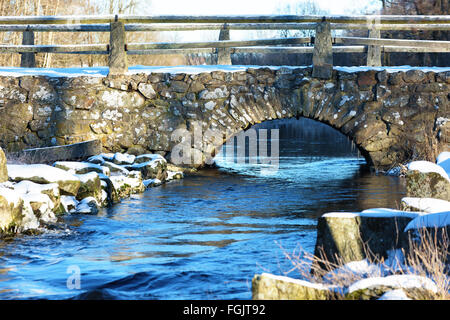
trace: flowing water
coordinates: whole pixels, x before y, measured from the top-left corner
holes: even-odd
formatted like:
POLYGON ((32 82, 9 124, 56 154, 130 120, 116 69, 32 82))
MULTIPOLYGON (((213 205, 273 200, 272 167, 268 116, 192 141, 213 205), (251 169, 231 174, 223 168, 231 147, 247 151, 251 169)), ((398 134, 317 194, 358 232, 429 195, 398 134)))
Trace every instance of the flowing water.
MULTIPOLYGON (((360 157, 344 136, 337 136, 327 128, 314 129, 309 123, 293 120, 270 125, 281 129, 279 145, 280 154, 278 171, 269 175, 262 175, 258 164, 234 164, 232 157, 217 157, 217 168, 204 169, 198 174, 151 189, 140 195, 135 195, 95 216, 83 215, 66 215, 57 227, 37 236, 20 236, 0 243, 0 299, 64 299, 68 298, 145 299, 251 299, 251 280, 254 274, 264 272, 282 274, 291 269, 291 265, 282 253, 301 248, 312 253, 315 243, 317 218, 323 213, 333 211, 357 211, 374 207, 396 207, 404 193, 404 185, 400 179, 371 173, 365 166, 365 160, 360 157)), ((294 271, 290 276, 297 276, 294 271)))

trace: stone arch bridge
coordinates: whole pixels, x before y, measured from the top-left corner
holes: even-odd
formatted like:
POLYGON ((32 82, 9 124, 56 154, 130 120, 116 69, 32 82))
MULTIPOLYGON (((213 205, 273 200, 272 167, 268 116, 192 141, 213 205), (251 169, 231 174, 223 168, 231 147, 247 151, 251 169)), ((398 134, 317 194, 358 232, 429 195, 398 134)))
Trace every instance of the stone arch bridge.
MULTIPOLYGON (((227 67, 221 71, 219 66, 216 70, 196 68, 161 72, 155 71, 149 72, 137 69, 121 76, 4 76, 0 76, 0 145, 11 152, 27 148, 67 144, 94 139, 101 139, 105 151, 137 153, 150 152, 169 153, 178 142, 170 139, 176 129, 194 130, 193 122, 200 122, 204 131, 210 128, 223 132, 224 139, 257 123, 269 120, 296 117, 305 117, 329 124, 353 140, 370 165, 378 169, 385 169, 412 158, 433 159, 438 152, 449 150, 450 114, 450 71, 446 69, 395 71, 388 68, 334 68, 331 79, 325 80, 312 78, 312 67, 227 67)), ((206 152, 211 142, 204 140, 202 146, 192 145, 200 152, 206 152)))

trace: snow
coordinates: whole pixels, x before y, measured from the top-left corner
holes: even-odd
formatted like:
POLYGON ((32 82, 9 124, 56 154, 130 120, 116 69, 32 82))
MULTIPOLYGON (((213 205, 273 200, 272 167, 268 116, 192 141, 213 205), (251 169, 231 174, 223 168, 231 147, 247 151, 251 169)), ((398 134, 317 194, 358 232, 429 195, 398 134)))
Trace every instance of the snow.
POLYGON ((37 193, 35 192, 41 193, 44 191, 52 190, 54 196, 58 196, 59 194, 59 188, 58 184, 54 183, 48 184, 44 184, 44 185, 25 180, 23 180, 13 186, 14 190, 22 194, 33 193, 37 193))
MULTIPOLYGON (((129 67, 128 75, 142 73, 146 74, 157 73, 168 73, 175 74, 180 73, 193 74, 197 74, 205 72, 219 71, 228 72, 236 72, 247 71, 248 68, 269 68, 273 70, 284 68, 292 69, 297 68, 305 68, 311 66, 265 66, 243 65, 232 65, 228 66, 222 65, 209 65, 187 66, 144 66, 139 65, 129 67)), ((30 76, 65 77, 78 77, 82 76, 95 77, 106 77, 109 71, 108 67, 53 68, 30 68, 8 67, 0 67, 0 76, 9 76, 13 77, 30 76)), ((405 72, 409 70, 420 70, 424 72, 443 72, 450 71, 450 67, 415 67, 404 65, 406 66, 386 67, 369 67, 365 66, 345 67, 335 66, 335 70, 347 72, 356 72, 372 70, 380 71, 385 70, 390 73, 395 72, 405 72)))
POLYGON ((144 162, 153 161, 159 159, 165 161, 166 161, 165 158, 158 154, 144 154, 137 156, 135 160, 136 163, 140 163, 144 162))
POLYGON ((409 207, 428 213, 433 213, 446 211, 450 211, 450 202, 444 200, 432 198, 420 198, 408 197, 404 197, 401 201, 409 207))
POLYGON ((443 153, 439 154, 436 160, 436 163, 444 169, 449 177, 450 175, 450 152, 441 152, 443 153))
POLYGON ((450 179, 447 173, 442 166, 439 165, 428 161, 414 161, 410 163, 409 162, 408 166, 408 170, 416 170, 423 173, 429 173, 434 172, 439 174, 450 182, 450 179))
POLYGON ((432 292, 437 292, 437 287, 435 283, 430 279, 421 276, 415 275, 393 275, 385 277, 373 277, 360 280, 350 285, 348 289, 348 294, 360 290, 368 289, 381 286, 391 288, 402 288, 406 289, 419 288, 428 290, 432 292))
POLYGON ((158 186, 162 184, 161 180, 157 179, 147 179, 143 181, 144 186, 147 188, 150 186, 153 187, 158 186))
POLYGON ((8 164, 7 167, 8 172, 8 176, 13 180, 29 180, 34 177, 38 177, 49 182, 65 181, 75 181, 79 179, 72 174, 64 170, 47 165, 43 164, 19 165, 8 164))
POLYGON ((77 204, 76 211, 77 213, 88 214, 96 214, 98 210, 99 205, 97 201, 94 197, 88 197, 83 199, 77 204), (92 208, 94 207, 94 204, 96 208, 92 208))
POLYGON ((59 161, 54 163, 54 166, 62 169, 66 169, 67 167, 68 172, 72 173, 73 174, 77 173, 80 174, 84 172, 93 171, 97 172, 98 173, 102 173, 108 176, 110 172, 109 168, 105 167, 95 164, 86 162, 64 161, 59 161))
POLYGON ((63 206, 66 212, 70 212, 74 210, 77 206, 79 202, 78 202, 74 196, 61 196, 61 203, 63 206))
POLYGON ((404 232, 413 229, 417 229, 426 227, 427 228, 438 228, 445 227, 450 225, 450 211, 446 211, 444 212, 432 213, 420 216, 414 219, 410 222, 408 224, 405 228, 404 232))
POLYGON ((362 277, 375 276, 381 276, 383 273, 383 269, 379 265, 370 263, 367 259, 365 259, 358 261, 352 261, 347 263, 343 266, 333 270, 324 275, 323 279, 331 282, 336 279, 344 275, 349 274, 356 276, 362 277))
POLYGON ((82 174, 77 174, 74 176, 78 177, 80 181, 84 184, 86 184, 99 178, 99 174, 95 172, 88 172, 90 173, 82 174))
POLYGON ((397 290, 392 290, 385 293, 377 300, 413 300, 409 298, 408 298, 405 293, 402 289, 395 289, 397 290))
POLYGON ((129 154, 115 153, 113 158, 112 161, 117 164, 133 164, 135 160, 136 157, 133 155, 129 154))

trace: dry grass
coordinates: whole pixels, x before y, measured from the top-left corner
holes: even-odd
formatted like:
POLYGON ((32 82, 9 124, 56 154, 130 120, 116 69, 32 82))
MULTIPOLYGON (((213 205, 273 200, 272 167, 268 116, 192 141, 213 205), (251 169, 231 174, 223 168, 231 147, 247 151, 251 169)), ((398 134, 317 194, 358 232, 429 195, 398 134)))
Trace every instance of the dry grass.
POLYGON ((284 255, 292 264, 292 268, 283 273, 287 275, 295 271, 299 274, 301 279, 314 283, 319 283, 331 285, 341 288, 335 292, 331 299, 341 300, 346 298, 344 288, 348 288, 353 283, 364 278, 385 276, 397 274, 422 276, 433 280, 437 288, 437 292, 425 295, 411 291, 407 293, 410 298, 420 300, 426 299, 435 300, 450 300, 450 280, 448 276, 449 266, 449 249, 450 243, 446 228, 432 230, 424 228, 416 231, 416 237, 410 237, 408 249, 401 249, 402 258, 388 261, 372 253, 367 245, 363 247, 370 267, 362 273, 357 273, 345 267, 347 263, 340 257, 336 255, 334 263, 329 261, 323 251, 317 256, 305 251, 300 247, 294 249, 291 254, 279 245, 284 255))

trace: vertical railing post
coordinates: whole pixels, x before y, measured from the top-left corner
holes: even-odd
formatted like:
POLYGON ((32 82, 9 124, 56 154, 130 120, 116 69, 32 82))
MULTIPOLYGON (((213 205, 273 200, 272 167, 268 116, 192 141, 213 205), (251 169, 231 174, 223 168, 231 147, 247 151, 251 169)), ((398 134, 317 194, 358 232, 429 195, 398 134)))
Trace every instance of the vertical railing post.
POLYGON ((325 17, 317 24, 316 31, 314 39, 313 62, 313 71, 312 76, 318 78, 324 79, 328 79, 332 77, 333 65, 332 45, 331 28, 330 23, 326 21, 325 17))
MULTIPOLYGON (((381 47, 376 45, 369 45, 367 48, 367 66, 373 66, 377 67, 382 65, 381 60, 381 47)), ((376 28, 375 22, 373 22, 370 27, 369 31, 368 32, 368 38, 381 38, 381 34, 380 29, 376 28)))
POLYGON ((125 28, 123 22, 118 21, 118 17, 116 14, 115 21, 110 23, 110 33, 109 56, 108 62, 109 66, 109 75, 118 75, 126 73, 128 71, 128 67, 127 54, 125 49, 126 41, 125 28))
MULTIPOLYGON (((21 62, 20 66, 23 68, 34 68, 35 66, 35 53, 33 52, 23 52, 25 53, 21 53, 21 62)), ((34 45, 35 38, 34 36, 34 32, 30 30, 29 31, 29 27, 27 27, 26 31, 23 32, 22 44, 25 45, 34 45)))
MULTIPOLYGON (((231 59, 231 49, 229 48, 217 48, 217 64, 220 65, 230 65, 232 64, 231 59)), ((219 37, 219 41, 228 40, 230 40, 230 31, 227 24, 225 23, 220 31, 219 37)))

